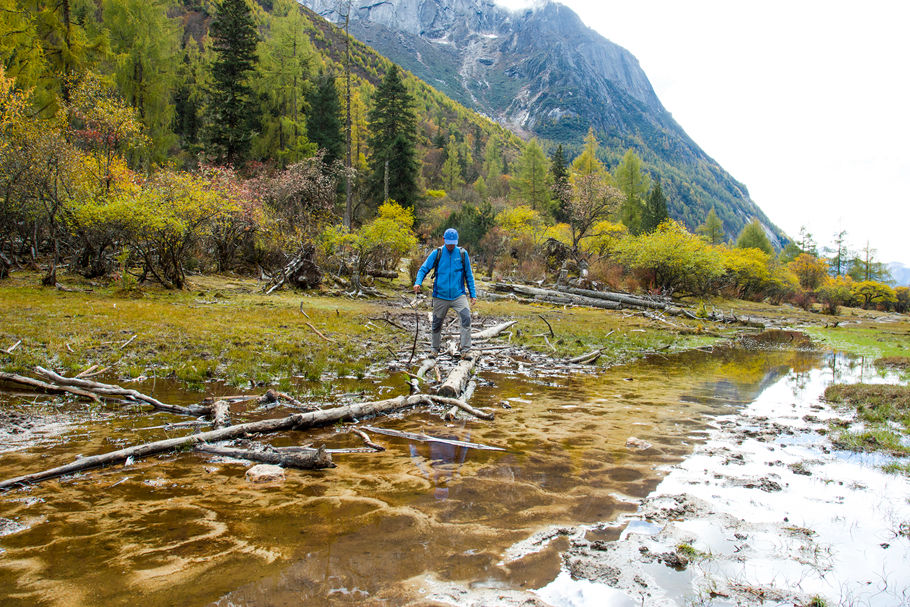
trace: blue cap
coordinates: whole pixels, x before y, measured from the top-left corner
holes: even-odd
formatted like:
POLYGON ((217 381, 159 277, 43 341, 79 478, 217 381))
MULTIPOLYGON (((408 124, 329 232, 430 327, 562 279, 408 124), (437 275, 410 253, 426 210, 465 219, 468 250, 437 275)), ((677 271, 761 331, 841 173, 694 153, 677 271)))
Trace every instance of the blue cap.
POLYGON ((448 245, 449 244, 458 244, 458 232, 453 228, 448 228, 444 233, 444 243, 448 245))

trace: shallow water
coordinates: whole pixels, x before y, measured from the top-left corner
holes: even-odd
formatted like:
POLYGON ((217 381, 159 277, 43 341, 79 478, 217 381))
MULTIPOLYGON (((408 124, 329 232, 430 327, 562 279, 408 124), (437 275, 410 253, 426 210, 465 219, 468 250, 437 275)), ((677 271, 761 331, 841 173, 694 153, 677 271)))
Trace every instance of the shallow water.
MULTIPOLYGON (((245 465, 190 453, 170 454, 0 494, 0 517, 19 525, 0 537, 0 603, 7 605, 132 605, 139 598, 143 605, 267 605, 400 603, 416 595, 413 581, 425 575, 490 588, 542 588, 560 575, 560 539, 543 551, 503 565, 505 550, 541 529, 559 525, 592 524, 636 511, 636 499, 646 496, 709 435, 711 420, 746 406, 767 387, 788 374, 802 374, 825 363, 819 354, 722 350, 715 353, 691 352, 611 369, 602 375, 540 380, 482 374, 495 385, 480 387, 471 403, 496 409, 496 421, 462 420, 446 424, 437 412, 420 409, 400 416, 371 420, 371 425, 505 447, 502 453, 375 436, 387 452, 335 456, 336 469, 313 472, 289 470, 285 484, 255 487, 244 480, 245 465), (641 452, 625 447, 631 435, 653 446, 641 452)), ((93 411, 55 440, 21 451, 0 454, 0 477, 8 478, 66 463, 78 454, 89 455, 188 432, 140 429, 178 419, 171 416, 93 411)), ((358 439, 338 426, 271 437, 273 444, 325 444, 329 447, 361 446, 358 439)), ((350 382, 349 391, 363 390, 368 398, 398 394, 403 381, 350 382)), ((198 394, 178 394, 162 385, 138 387, 176 403, 198 401, 198 394)), ((235 420, 282 416, 284 410, 245 411, 235 408, 235 420)), ((606 539, 619 531, 603 530, 606 539)))

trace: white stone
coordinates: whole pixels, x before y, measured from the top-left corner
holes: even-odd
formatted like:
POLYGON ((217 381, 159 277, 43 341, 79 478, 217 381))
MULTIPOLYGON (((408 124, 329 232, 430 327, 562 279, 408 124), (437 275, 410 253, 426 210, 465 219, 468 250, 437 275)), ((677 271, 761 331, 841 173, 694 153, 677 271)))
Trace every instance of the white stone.
POLYGON ((246 471, 246 480, 251 483, 258 483, 281 482, 286 478, 284 469, 280 466, 267 464, 259 464, 254 466, 246 471))

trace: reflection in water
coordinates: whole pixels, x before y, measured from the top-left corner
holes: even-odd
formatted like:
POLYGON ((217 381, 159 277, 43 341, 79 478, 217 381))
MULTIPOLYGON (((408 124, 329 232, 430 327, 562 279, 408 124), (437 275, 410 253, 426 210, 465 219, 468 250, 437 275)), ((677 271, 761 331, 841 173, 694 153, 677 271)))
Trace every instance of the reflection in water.
MULTIPOLYGON (((464 462, 468 454, 468 448, 464 447, 435 442, 427 443, 411 443, 408 448, 413 462, 419 473, 430 481, 434 488, 434 497, 439 500, 446 500, 450 494, 448 484, 456 479, 459 466, 464 462)), ((439 435, 439 438, 451 438, 457 440, 470 441, 470 433, 465 439, 452 436, 439 435)))
MULTIPOLYGON (((298 605, 303 603, 360 604, 368 601, 398 603, 408 592, 408 581, 430 571, 442 580, 472 580, 507 587, 540 587, 558 575, 559 554, 547 551, 507 566, 500 563, 504 549, 546 527, 612 520, 636 507, 629 499, 647 496, 665 476, 668 466, 681 462, 704 437, 711 418, 738 409, 788 369, 803 370, 821 364, 818 355, 787 352, 747 352, 733 349, 663 357, 605 371, 600 377, 570 377, 555 385, 542 385, 525 378, 488 376, 496 385, 478 390, 474 404, 497 408, 496 421, 465 420, 463 428, 448 428, 436 413, 420 410, 372 423, 397 430, 447 436, 506 447, 503 453, 387 438, 387 452, 338 456, 335 470, 312 472, 290 471, 286 484, 269 487, 247 485, 242 464, 214 462, 197 454, 172 454, 0 495, 0 516, 28 528, 0 538, 0 603, 12 605, 133 604, 140 594, 144 605, 298 605), (625 443, 632 435, 653 445, 646 451, 629 450, 625 443), (496 404, 510 398, 513 409, 502 410, 496 404)), ((178 433, 140 428, 162 424, 167 415, 139 417, 124 414, 87 422, 53 447, 0 455, 0 475, 8 477, 70 461, 75 454, 89 455, 178 433)), ((331 447, 355 446, 355 439, 332 428, 274 438, 275 444, 298 444, 317 440, 331 447)), ((283 413, 247 413, 249 419, 283 413)))

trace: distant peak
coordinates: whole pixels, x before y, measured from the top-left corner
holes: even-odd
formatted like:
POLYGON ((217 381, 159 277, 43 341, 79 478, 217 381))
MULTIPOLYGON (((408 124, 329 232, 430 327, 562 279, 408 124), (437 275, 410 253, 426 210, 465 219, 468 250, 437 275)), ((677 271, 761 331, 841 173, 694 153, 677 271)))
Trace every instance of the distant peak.
POLYGON ((496 5, 512 12, 521 12, 527 10, 539 10, 552 2, 549 0, 494 0, 496 5))

